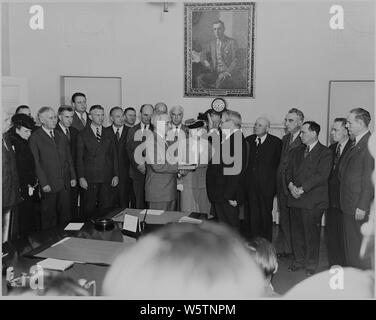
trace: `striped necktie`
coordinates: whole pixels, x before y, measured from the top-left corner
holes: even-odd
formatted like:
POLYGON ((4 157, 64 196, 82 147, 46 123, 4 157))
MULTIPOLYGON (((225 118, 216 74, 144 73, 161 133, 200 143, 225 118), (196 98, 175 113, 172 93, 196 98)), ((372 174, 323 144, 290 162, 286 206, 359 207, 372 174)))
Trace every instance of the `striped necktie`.
POLYGON ((99 143, 101 139, 101 136, 100 131, 98 126, 96 129, 96 138, 99 143))

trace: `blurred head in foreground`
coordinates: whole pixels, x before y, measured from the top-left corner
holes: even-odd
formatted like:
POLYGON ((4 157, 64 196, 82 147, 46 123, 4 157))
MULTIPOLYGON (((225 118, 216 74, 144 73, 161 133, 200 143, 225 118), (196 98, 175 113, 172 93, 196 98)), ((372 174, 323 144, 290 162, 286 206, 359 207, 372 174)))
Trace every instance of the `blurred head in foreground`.
POLYGON ((277 272, 278 268, 278 263, 277 258, 276 251, 273 245, 265 238, 257 237, 252 240, 249 244, 249 247, 256 263, 261 269, 263 273, 264 279, 264 283, 266 290, 266 295, 269 296, 269 295, 274 296, 272 293, 274 290, 271 284, 273 275, 277 272))
POLYGON ((249 254, 242 240, 234 233, 224 226, 203 221, 200 225, 185 223, 167 225, 159 230, 142 238, 133 246, 125 251, 117 257, 105 278, 103 288, 103 295, 122 297, 129 299, 247 299, 261 296, 264 288, 263 277, 259 268, 249 254))

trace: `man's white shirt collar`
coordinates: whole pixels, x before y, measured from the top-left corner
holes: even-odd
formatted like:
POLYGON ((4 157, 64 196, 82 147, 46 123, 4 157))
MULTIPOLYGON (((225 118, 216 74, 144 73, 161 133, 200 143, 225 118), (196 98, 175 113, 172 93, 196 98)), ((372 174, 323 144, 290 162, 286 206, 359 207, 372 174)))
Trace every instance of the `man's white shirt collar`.
MULTIPOLYGON (((267 135, 266 133, 265 135, 260 138, 261 140, 261 144, 263 144, 266 139, 267 135)), ((257 141, 259 137, 257 135, 255 139, 256 145, 258 142, 257 141)))
POLYGON ((146 128, 146 130, 150 128, 150 127, 149 123, 148 125, 145 125, 142 121, 141 124, 141 129, 143 132, 146 128))
POLYGON ((315 147, 318 142, 318 140, 316 140, 316 141, 309 145, 309 152, 311 152, 314 147, 315 147))
POLYGON ((75 111, 77 115, 79 118, 79 119, 83 119, 82 118, 86 121, 87 120, 87 116, 86 112, 82 113, 82 114, 76 111, 75 111))
POLYGON ((53 129, 51 130, 46 129, 42 124, 41 128, 42 126, 42 129, 46 132, 49 137, 51 137, 51 131, 53 131, 53 129))
POLYGON ((296 139, 299 135, 300 134, 300 130, 298 131, 297 132, 293 134, 293 141, 292 142, 296 140, 296 139))
POLYGON ((368 129, 367 131, 366 131, 362 134, 355 137, 355 145, 357 145, 359 141, 360 141, 362 137, 366 135, 369 131, 368 129))
POLYGON ((340 149, 340 153, 341 155, 344 149, 344 147, 349 140, 349 138, 347 138, 347 139, 342 142, 343 143, 338 143, 338 145, 340 149))
POLYGON ((115 135, 118 129, 119 131, 119 135, 121 136, 122 135, 123 127, 125 126, 122 125, 121 127, 117 127, 113 125, 112 124, 113 131, 115 135))
POLYGON ((99 128, 99 133, 102 134, 102 126, 95 126, 93 123, 89 126, 91 126, 92 130, 94 132, 94 136, 95 134, 96 136, 97 128, 99 128))
POLYGON ((60 122, 58 123, 62 130, 65 135, 68 128, 69 131, 69 128, 64 127, 60 122))

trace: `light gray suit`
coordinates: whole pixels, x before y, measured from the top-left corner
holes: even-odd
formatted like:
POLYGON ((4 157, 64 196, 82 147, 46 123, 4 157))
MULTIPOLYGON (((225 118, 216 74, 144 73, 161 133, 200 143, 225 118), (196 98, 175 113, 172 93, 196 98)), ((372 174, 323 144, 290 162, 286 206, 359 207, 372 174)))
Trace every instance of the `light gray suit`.
POLYGON ((171 211, 175 210, 176 199, 177 195, 177 178, 178 164, 170 164, 168 161, 167 150, 170 144, 170 143, 153 131, 153 135, 148 138, 146 142, 146 168, 145 191, 145 199, 149 204, 149 209, 157 209, 171 211))

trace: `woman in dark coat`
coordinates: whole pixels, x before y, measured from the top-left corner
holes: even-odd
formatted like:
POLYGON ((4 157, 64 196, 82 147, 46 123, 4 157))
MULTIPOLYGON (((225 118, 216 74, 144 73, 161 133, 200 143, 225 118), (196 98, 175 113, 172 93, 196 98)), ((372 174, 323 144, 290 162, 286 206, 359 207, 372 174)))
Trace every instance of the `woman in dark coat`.
POLYGON ((9 135, 12 146, 15 152, 17 173, 18 171, 19 182, 21 201, 18 206, 17 216, 13 224, 16 233, 20 237, 24 237, 36 231, 38 222, 35 204, 39 197, 37 188, 38 182, 36 177, 34 159, 29 146, 28 140, 34 127, 34 122, 32 118, 24 114, 17 114, 12 117, 12 127, 9 131, 9 135))

